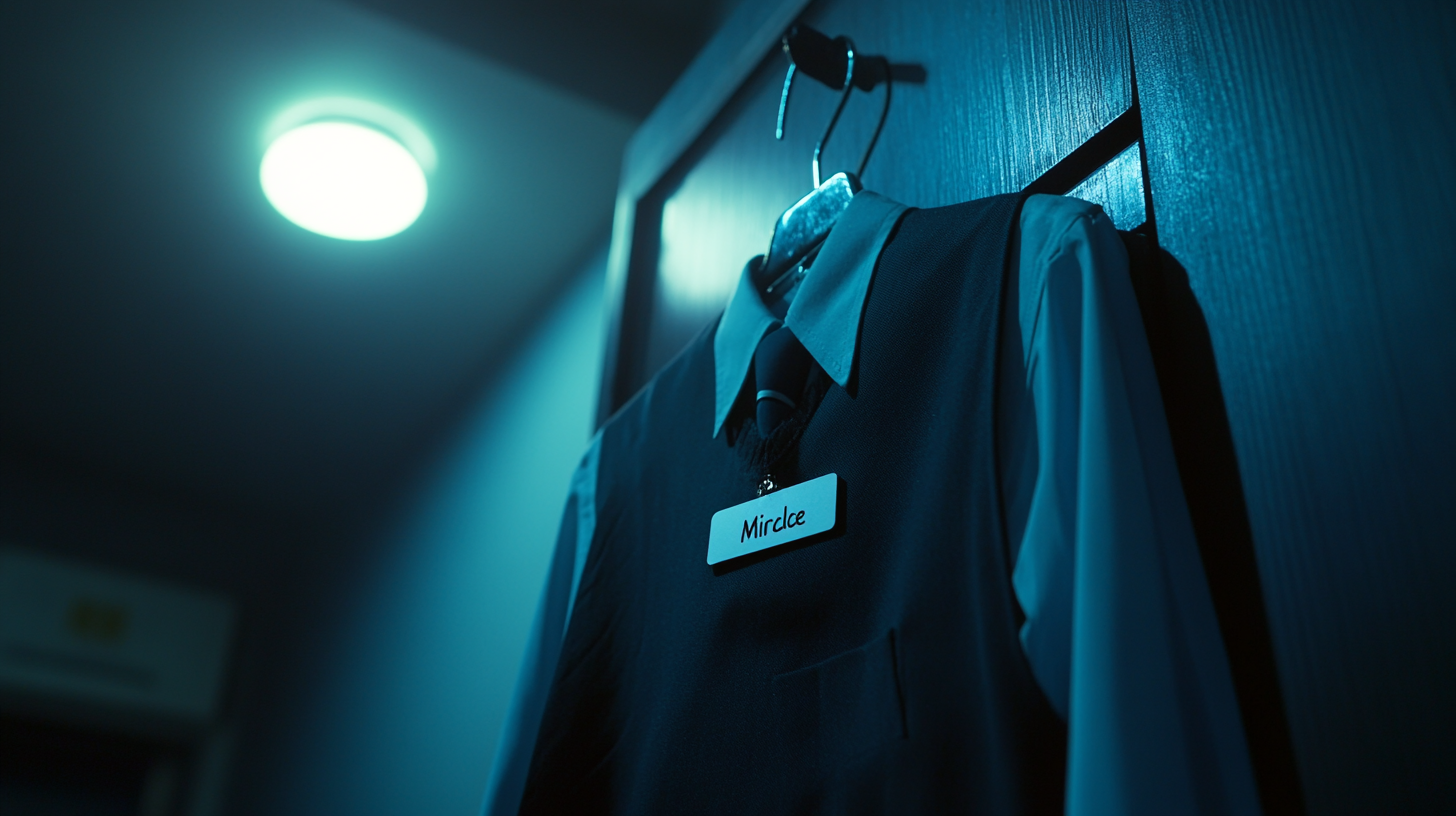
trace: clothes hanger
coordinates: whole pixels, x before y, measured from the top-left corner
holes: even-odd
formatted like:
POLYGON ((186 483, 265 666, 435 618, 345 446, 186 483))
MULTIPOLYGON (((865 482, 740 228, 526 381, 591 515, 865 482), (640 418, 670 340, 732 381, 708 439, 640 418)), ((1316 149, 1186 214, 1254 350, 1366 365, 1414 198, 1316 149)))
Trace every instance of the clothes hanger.
POLYGON ((863 188, 859 180, 884 125, 890 102, 890 73, 888 60, 881 57, 860 57, 858 63, 853 41, 846 37, 831 38, 805 25, 792 26, 781 42, 790 62, 781 96, 775 137, 782 140, 788 100, 793 81, 799 70, 841 92, 840 99, 812 155, 813 190, 788 209, 777 219, 768 251, 755 277, 761 291, 778 301, 794 287, 855 194, 863 188), (826 180, 821 179, 821 155, 855 86, 868 91, 882 79, 886 85, 885 100, 876 129, 854 173, 840 171, 826 180))

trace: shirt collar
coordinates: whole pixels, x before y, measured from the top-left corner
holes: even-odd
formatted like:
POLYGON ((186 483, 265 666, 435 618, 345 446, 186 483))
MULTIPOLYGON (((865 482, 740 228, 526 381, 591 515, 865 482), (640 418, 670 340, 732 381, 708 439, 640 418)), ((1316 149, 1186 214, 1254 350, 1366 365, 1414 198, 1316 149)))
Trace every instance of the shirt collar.
MULTIPOLYGON (((799 286, 784 321, 816 361, 840 387, 847 386, 858 348, 862 312, 875 269, 884 245, 908 207, 872 192, 862 191, 855 196, 830 233, 811 268, 799 286)), ((760 255, 746 264, 714 336, 715 398, 714 437, 721 431, 746 378, 759 340, 781 322, 771 314, 752 282, 752 271, 763 261, 760 255)))

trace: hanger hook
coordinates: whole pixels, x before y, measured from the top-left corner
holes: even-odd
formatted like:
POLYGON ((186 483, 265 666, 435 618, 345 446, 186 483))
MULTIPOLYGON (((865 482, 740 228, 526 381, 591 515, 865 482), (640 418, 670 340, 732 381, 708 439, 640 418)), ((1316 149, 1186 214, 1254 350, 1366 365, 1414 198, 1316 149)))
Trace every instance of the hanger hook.
MULTIPOLYGON (((833 44, 841 45, 845 50, 845 74, 841 84, 841 97, 823 134, 816 144, 812 161, 812 172, 814 187, 818 188, 822 184, 821 154, 835 128, 854 86, 857 55, 853 41, 847 37, 842 36, 832 39, 833 44)), ((791 44, 791 38, 797 36, 795 32, 803 31, 827 45, 831 43, 828 38, 809 29, 796 27, 783 37, 783 50, 790 60, 781 94, 775 134, 775 138, 782 141, 789 98, 798 67, 791 44)), ((882 78, 885 83, 885 98, 877 126, 860 160, 856 175, 861 175, 883 129, 890 105, 891 81, 888 60, 882 57, 861 57, 860 61, 871 58, 881 66, 880 77, 868 79, 868 87, 872 89, 875 79, 882 78)), ((810 73, 824 82, 824 77, 810 69, 810 73)))
POLYGON ((842 42, 846 50, 847 66, 841 97, 830 120, 827 125, 824 133, 816 144, 812 161, 812 171, 814 187, 818 188, 821 183, 820 155, 835 127, 853 89, 853 79, 855 63, 855 52, 853 42, 847 37, 834 38, 836 42, 842 42))
MULTIPOLYGON (((782 90, 778 113, 775 140, 782 140, 787 106, 790 92, 797 67, 791 58, 782 90)), ((787 54, 787 42, 784 48, 787 54)))
POLYGON ((885 93, 881 113, 874 132, 865 149, 858 166, 855 175, 862 176, 871 154, 880 136, 886 121, 891 101, 891 78, 890 63, 886 57, 873 57, 880 65, 885 87, 885 93))

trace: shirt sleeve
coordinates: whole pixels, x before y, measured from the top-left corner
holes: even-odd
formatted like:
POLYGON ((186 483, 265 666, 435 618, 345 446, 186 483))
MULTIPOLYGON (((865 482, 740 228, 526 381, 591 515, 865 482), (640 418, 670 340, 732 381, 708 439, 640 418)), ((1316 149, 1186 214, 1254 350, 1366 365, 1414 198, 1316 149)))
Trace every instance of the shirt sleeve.
POLYGON ((482 807, 482 816, 514 816, 519 810, 537 736, 566 631, 596 527, 596 491, 601 434, 596 435, 574 473, 553 556, 527 642, 527 647, 498 744, 482 807))
POLYGON ((1258 813, 1259 805, 1231 678, 1179 478, 1150 354, 1130 279, 1125 248, 1107 216, 1095 205, 1069 198, 1033 195, 1023 206, 1016 308, 1035 436, 1024 523, 1007 523, 1016 559, 1012 583, 1026 617, 1020 636, 1036 679, 1068 724, 1067 814, 1258 813))

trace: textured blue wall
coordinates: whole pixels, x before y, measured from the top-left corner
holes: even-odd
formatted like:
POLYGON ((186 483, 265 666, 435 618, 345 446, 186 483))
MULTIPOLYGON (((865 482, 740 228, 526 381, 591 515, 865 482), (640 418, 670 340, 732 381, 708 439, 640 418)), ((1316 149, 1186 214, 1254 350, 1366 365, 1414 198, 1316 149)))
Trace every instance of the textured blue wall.
POLYGON ((571 474, 589 439, 601 352, 601 296, 605 246, 515 353, 383 534, 384 541, 367 542, 379 555, 345 598, 335 622, 315 634, 314 671, 278 740, 281 749, 263 783, 268 789, 244 797, 279 814, 474 814, 478 809, 538 593, 542 585, 571 474))

